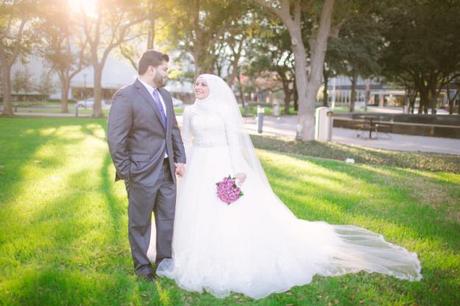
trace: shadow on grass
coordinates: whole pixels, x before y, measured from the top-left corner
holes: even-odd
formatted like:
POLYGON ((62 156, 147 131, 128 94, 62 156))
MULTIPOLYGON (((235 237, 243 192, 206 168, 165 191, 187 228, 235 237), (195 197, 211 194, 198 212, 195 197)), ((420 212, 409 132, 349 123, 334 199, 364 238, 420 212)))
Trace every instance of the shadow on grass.
MULTIPOLYGON (((43 168, 54 168, 63 165, 58 157, 49 156, 41 158, 33 158, 38 151, 49 144, 57 144, 61 145, 72 144, 83 140, 83 137, 79 137, 68 139, 63 135, 57 135, 60 128, 73 126, 82 124, 73 120, 62 120, 58 119, 52 120, 31 119, 23 118, 2 118, 0 121, 0 128, 2 131, 0 138, 0 170, 0 203, 7 203, 16 196, 19 189, 23 182, 23 169, 32 163, 36 164, 43 168)), ((89 122, 85 122, 84 124, 92 124, 89 122)))
POLYGON ((84 271, 72 270, 63 270, 58 267, 49 266, 38 271, 28 271, 23 273, 20 279, 15 280, 9 289, 10 294, 3 302, 7 305, 121 305, 140 304, 142 298, 137 284, 129 279, 123 274, 113 273, 109 274, 89 273, 84 271))
POLYGON ((110 170, 112 166, 112 161, 109 154, 105 153, 103 164, 101 168, 100 174, 102 181, 101 186, 101 190, 105 196, 105 200, 110 215, 112 231, 112 239, 114 243, 120 242, 120 231, 123 230, 128 231, 121 219, 127 216, 125 212, 127 210, 126 205, 127 197, 125 201, 122 201, 114 195, 114 176, 110 170))
POLYGON ((126 273, 127 267, 121 263, 127 263, 127 256, 113 251, 119 236, 113 233, 113 226, 108 226, 103 222, 104 217, 93 219, 93 203, 82 198, 85 191, 75 191, 70 182, 80 182, 79 178, 91 175, 91 171, 81 171, 68 177, 68 192, 42 205, 40 210, 34 214, 27 224, 20 224, 17 232, 11 233, 3 246, 8 254, 15 262, 13 266, 1 271, 8 281, 4 282, 0 289, 1 300, 9 305, 61 305, 96 304, 100 305, 129 304, 141 300, 137 282, 126 273))
POLYGON ((104 142, 108 141, 107 140, 105 135, 106 127, 105 120, 104 123, 100 122, 96 124, 89 124, 81 125, 80 127, 81 133, 82 131, 85 135, 93 137, 100 140, 104 142), (99 132, 104 131, 103 135, 100 134, 103 134, 99 132))
MULTIPOLYGON (((89 136, 98 138, 101 132, 97 131, 100 121, 25 119, 0 119, 0 143, 5 150, 0 151, 0 164, 5 165, 0 176, 1 208, 0 226, 4 229, 0 235, 0 304, 13 305, 49 305, 66 304, 70 305, 87 304, 107 305, 122 304, 159 304, 160 296, 155 286, 137 281, 133 275, 125 224, 125 205, 116 194, 111 173, 111 161, 100 142, 89 142, 97 156, 95 160, 85 160, 81 166, 72 164, 67 154, 68 150, 79 149, 86 153, 82 140, 89 136), (39 203, 24 203, 28 208, 23 211, 23 205, 14 199, 34 186, 34 179, 46 181, 48 193, 41 193, 39 203), (61 174, 59 192, 53 192, 53 183, 49 180, 55 171, 61 174), (41 158, 42 154, 36 155, 45 147, 46 162, 41 160, 38 168, 34 161, 41 158), (64 135, 61 128, 72 127, 72 135, 64 135), (85 126, 86 133, 80 130, 79 125, 85 126), (19 211, 27 220, 20 218, 19 211), (73 133, 75 125, 78 133, 73 133), (28 168, 32 164, 33 172, 28 168)), ((79 162, 78 152, 73 152, 71 160, 79 162)), ((34 201, 34 195, 24 197, 29 201, 34 201)))

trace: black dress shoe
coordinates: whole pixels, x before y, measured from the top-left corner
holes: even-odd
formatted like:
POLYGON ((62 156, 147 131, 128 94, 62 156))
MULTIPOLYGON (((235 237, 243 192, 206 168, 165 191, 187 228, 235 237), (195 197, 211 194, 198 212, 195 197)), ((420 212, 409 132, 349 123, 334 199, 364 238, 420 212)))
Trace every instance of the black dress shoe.
POLYGON ((143 280, 150 282, 154 282, 156 277, 155 276, 153 273, 150 273, 146 274, 137 274, 138 278, 139 278, 143 280))

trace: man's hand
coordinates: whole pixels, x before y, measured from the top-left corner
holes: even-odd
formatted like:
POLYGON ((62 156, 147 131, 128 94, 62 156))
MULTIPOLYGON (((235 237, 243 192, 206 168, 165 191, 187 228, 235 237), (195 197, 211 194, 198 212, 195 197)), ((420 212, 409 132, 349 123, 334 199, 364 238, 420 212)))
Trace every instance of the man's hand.
POLYGON ((176 168, 175 173, 177 176, 182 177, 185 173, 185 164, 181 163, 175 163, 176 168))

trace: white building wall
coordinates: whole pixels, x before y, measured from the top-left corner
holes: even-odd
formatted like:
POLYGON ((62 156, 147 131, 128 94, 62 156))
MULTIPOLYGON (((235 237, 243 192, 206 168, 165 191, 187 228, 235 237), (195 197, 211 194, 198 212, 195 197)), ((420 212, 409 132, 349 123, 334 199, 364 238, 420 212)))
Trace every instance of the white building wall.
MULTIPOLYGON (((118 89, 133 82, 137 76, 137 71, 124 59, 114 55, 109 55, 103 70, 102 79, 102 87, 108 89, 118 89)), ((36 85, 40 82, 42 75, 50 70, 50 65, 42 58, 36 55, 31 55, 25 60, 19 60, 12 66, 12 79, 14 79, 16 72, 27 70, 32 83, 36 85)), ((75 76, 71 81, 71 87, 85 88, 93 88, 94 80, 94 71, 92 65, 84 69, 75 76)), ((192 93, 193 90, 192 83, 188 82, 169 81, 166 87, 170 92, 181 92, 192 93)), ((55 72, 51 72, 52 79, 55 86, 55 92, 50 96, 59 100, 61 93, 59 80, 55 72)), ((68 97, 71 98, 80 98, 78 97, 68 97)))

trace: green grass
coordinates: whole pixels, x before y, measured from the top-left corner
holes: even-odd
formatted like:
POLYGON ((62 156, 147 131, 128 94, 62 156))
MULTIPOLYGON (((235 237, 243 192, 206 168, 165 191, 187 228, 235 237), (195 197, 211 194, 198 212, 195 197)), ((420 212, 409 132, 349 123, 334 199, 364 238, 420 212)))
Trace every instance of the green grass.
MULTIPOLYGON (((298 217, 310 220, 323 220, 335 224, 355 224, 383 234, 387 239, 418 253, 422 263, 424 279, 419 282, 409 282, 381 275, 362 273, 337 277, 315 277, 311 284, 255 301, 240 295, 233 295, 223 300, 217 299, 208 294, 189 293, 180 289, 171 280, 161 279, 154 284, 138 280, 133 274, 127 235, 127 201, 123 183, 114 183, 114 171, 107 149, 105 138, 105 120, 83 119, 50 119, 0 118, 0 305, 201 305, 231 305, 240 304, 263 305, 455 305, 460 299, 460 175, 449 170, 436 172, 371 163, 350 165, 340 161, 303 155, 309 150, 293 150, 296 154, 283 152, 269 139, 257 139, 258 152, 274 190, 298 217)), ((332 155, 334 148, 322 147, 323 151, 332 155)))
MULTIPOLYGON (((44 106, 21 107, 17 107, 17 112, 28 113, 36 113, 45 114, 49 113, 54 114, 61 114, 61 109, 59 105, 48 105, 44 106)), ((88 107, 90 108, 79 108, 79 115, 83 115, 87 116, 92 115, 93 111, 92 108, 88 107)), ((68 107, 68 114, 75 115, 76 111, 75 106, 75 104, 69 104, 68 107)), ((102 111, 104 115, 104 116, 108 116, 109 110, 107 109, 103 109, 102 111)))
POLYGON ((182 107, 174 107, 174 111, 176 115, 182 115, 184 110, 184 106, 180 106, 182 107))
MULTIPOLYGON (((56 105, 49 105, 48 105, 22 106, 15 108, 15 112, 35 114, 44 114, 46 117, 46 114, 62 114, 61 110, 60 105, 54 104, 56 105)), ((87 117, 93 115, 93 109, 90 107, 86 108, 80 107, 78 111, 80 117, 87 117)), ((68 112, 71 116, 75 116, 76 110, 75 104, 68 104, 68 112)), ((176 115, 180 115, 184 112, 182 107, 176 107, 175 109, 176 115)), ((109 115, 109 109, 103 107, 102 112, 105 118, 109 115)))

